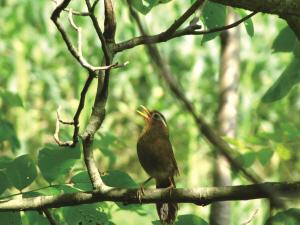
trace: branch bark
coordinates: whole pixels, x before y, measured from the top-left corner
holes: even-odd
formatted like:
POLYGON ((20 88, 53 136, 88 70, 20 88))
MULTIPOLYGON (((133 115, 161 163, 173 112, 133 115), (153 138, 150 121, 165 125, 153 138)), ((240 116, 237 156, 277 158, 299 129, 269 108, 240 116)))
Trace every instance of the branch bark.
MULTIPOLYGON (((109 78, 110 74, 110 70, 106 70, 103 79, 103 73, 98 73, 98 82, 96 95, 92 113, 90 117, 85 131, 82 136, 83 144, 83 150, 85 163, 87 167, 90 178, 94 189, 101 190, 103 191, 108 188, 103 182, 93 156, 93 152, 92 148, 93 140, 95 134, 102 124, 105 118, 105 108, 107 100, 108 94, 109 78)), ((103 34, 100 27, 97 19, 94 13, 94 9, 91 5, 89 0, 86 0, 86 4, 94 27, 98 37, 101 42, 102 46, 102 50, 104 54, 105 64, 108 65, 112 62, 113 58, 113 53, 109 47, 108 42, 109 42, 103 34)), ((108 4, 112 7, 108 9, 106 5, 105 7, 105 21, 110 20, 114 18, 111 0, 106 0, 105 5, 108 4)), ((110 24, 105 27, 104 33, 105 32, 110 35, 110 37, 114 36, 114 33, 111 33, 115 28, 116 25, 112 22, 105 22, 105 24, 110 24), (109 26, 115 26, 113 28, 109 26)))
MULTIPOLYGON (((146 44, 150 44, 167 41, 175 37, 186 35, 186 33, 183 34, 181 29, 178 31, 181 35, 176 34, 177 30, 199 7, 201 7, 204 2, 204 0, 197 0, 194 4, 183 13, 167 30, 159 34, 155 35, 145 35, 138 37, 133 38, 127 41, 115 44, 114 48, 114 52, 120 52, 124 50, 132 48, 139 45, 146 44)), ((195 26, 197 27, 192 27, 195 29, 199 29, 199 26, 195 26)), ((189 32, 192 30, 189 30, 185 29, 185 32, 189 32)), ((128 4, 132 4, 129 1, 128 4)))
POLYGON ((87 192, 80 192, 68 194, 63 194, 56 196, 43 196, 28 198, 8 200, 0 201, 0 212, 9 211, 15 211, 36 210, 48 208, 55 208, 107 201, 118 202, 122 202, 125 204, 138 204, 143 203, 147 204, 152 203, 167 202, 192 203, 204 206, 216 201, 226 201, 247 200, 267 198, 270 197, 263 190, 265 189, 272 190, 277 193, 279 197, 293 198, 300 195, 300 181, 291 183, 285 182, 271 182, 258 184, 223 187, 194 188, 190 189, 179 188, 170 190, 168 189, 145 189, 145 195, 140 200, 136 194, 139 189, 109 188, 103 191, 104 190, 98 190, 87 192))
POLYGON ((300 1, 298 0, 291 1, 289 0, 268 0, 264 1, 258 0, 250 0, 252 1, 244 0, 209 0, 211 1, 225 5, 233 7, 241 8, 252 11, 256 11, 271 14, 275 14, 284 19, 285 19, 293 31, 294 31, 300 41, 300 1))

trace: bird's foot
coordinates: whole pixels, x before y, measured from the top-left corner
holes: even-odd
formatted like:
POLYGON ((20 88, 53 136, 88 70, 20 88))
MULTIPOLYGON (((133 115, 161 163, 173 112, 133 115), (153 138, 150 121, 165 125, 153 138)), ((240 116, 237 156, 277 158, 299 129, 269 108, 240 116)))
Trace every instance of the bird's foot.
POLYGON ((138 188, 136 195, 137 193, 137 197, 140 203, 142 203, 142 197, 143 197, 145 193, 144 192, 144 186, 145 185, 141 184, 139 190, 138 188))
POLYGON ((165 189, 169 192, 169 196, 171 197, 173 189, 177 188, 176 187, 173 181, 171 180, 173 179, 169 179, 170 181, 170 186, 165 189))

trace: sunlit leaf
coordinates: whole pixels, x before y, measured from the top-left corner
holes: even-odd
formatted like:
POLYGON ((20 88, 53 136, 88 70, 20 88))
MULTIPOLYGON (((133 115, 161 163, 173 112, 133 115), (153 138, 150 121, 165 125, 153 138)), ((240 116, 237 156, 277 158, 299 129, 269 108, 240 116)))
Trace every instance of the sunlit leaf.
POLYGON ((276 147, 276 149, 275 149, 277 153, 280 157, 281 159, 285 160, 289 160, 291 157, 291 153, 289 149, 282 144, 277 144, 276 147))
POLYGON ((80 159, 80 148, 78 143, 77 146, 73 148, 65 147, 61 147, 53 145, 48 145, 50 146, 45 147, 39 151, 38 160, 38 165, 44 178, 50 183, 62 176, 63 176, 67 175, 77 160, 80 159))
POLYGON ((300 58, 294 58, 292 61, 275 82, 264 95, 262 98, 262 102, 267 103, 279 100, 286 96, 289 92, 300 80, 300 58))
POLYGON ((25 154, 27 155, 23 155, 16 158, 8 165, 7 170, 7 175, 11 183, 19 190, 21 190, 30 185, 35 179, 37 175, 37 171, 36 166, 32 159, 31 159, 29 155, 25 154))

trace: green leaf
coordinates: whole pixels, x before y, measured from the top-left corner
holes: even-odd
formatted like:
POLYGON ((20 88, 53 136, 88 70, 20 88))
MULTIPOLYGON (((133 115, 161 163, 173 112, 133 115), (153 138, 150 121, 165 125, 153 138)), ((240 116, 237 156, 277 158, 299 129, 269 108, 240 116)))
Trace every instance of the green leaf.
POLYGON ((287 26, 283 28, 275 39, 273 43, 272 48, 274 51, 275 52, 289 52, 293 51, 296 42, 299 42, 295 34, 289 27, 290 26, 287 26))
POLYGON ((7 170, 7 175, 11 183, 19 190, 21 190, 28 186, 34 181, 37 176, 37 172, 36 167, 33 161, 28 154, 26 154, 16 158, 8 165, 7 170))
POLYGON ((298 41, 298 38, 295 44, 295 46, 293 52, 293 53, 296 58, 300 58, 300 41, 298 41))
POLYGON ((23 104, 21 99, 19 95, 15 93, 13 93, 7 90, 3 90, 3 88, 0 92, 0 94, 5 105, 7 105, 11 107, 23 107, 23 104))
POLYGON ((291 153, 289 149, 282 144, 277 144, 275 149, 277 154, 278 154, 281 159, 285 160, 289 160, 291 157, 291 153))
POLYGON ((126 188, 134 188, 138 187, 138 184, 126 173, 121 171, 115 170, 113 170, 106 173, 102 178, 106 185, 113 187, 126 188))
POLYGON ((186 224, 191 225, 209 225, 206 221, 202 219, 202 218, 192 214, 185 214, 187 215, 182 215, 178 216, 178 221, 174 224, 177 225, 188 225, 186 224))
POLYGON ((250 37, 253 37, 254 35, 254 28, 253 23, 251 18, 250 18, 245 21, 244 22, 245 27, 247 32, 250 37))
POLYGON ((0 224, 3 225, 22 225, 20 212, 0 212, 0 224))
MULTIPOLYGON (((254 28, 253 23, 251 18, 248 18, 245 22, 244 20, 244 24, 247 34, 252 38, 254 35, 254 28)), ((238 9, 237 10, 237 11, 241 17, 242 18, 246 17, 248 14, 244 11, 246 10, 238 9)))
POLYGON ((278 213, 267 220, 265 224, 270 224, 271 220, 272 221, 272 225, 283 225, 281 224, 288 225, 299 225, 300 223, 300 209, 294 208, 290 208, 290 209, 278 213))
POLYGON ((294 139, 298 139, 300 134, 299 129, 297 129, 297 127, 292 124, 288 123, 281 123, 280 126, 280 130, 282 134, 282 137, 283 135, 285 139, 286 138, 291 141, 296 140, 294 139))
POLYGON ((150 12, 153 7, 159 3, 159 0, 132 0, 132 5, 136 10, 145 15, 149 12, 150 12))
POLYGON ((292 61, 276 81, 269 89, 264 95, 262 98, 262 102, 267 103, 279 100, 287 95, 289 92, 293 87, 295 85, 300 81, 300 58, 294 58, 292 61))
POLYGON ((256 157, 256 153, 254 152, 249 152, 251 151, 247 152, 243 154, 239 157, 242 162, 243 166, 246 168, 250 167, 254 162, 256 157))
POLYGON ((4 120, 0 120, 0 141, 1 141, 7 140, 13 137, 14 135, 15 137, 15 130, 12 124, 8 121, 4 120))
POLYGON ((82 171, 78 173, 71 178, 71 182, 75 184, 75 188, 76 187, 82 190, 87 191, 92 190, 93 188, 88 174, 87 171, 82 171))
MULTIPOLYGON (((129 188, 135 188, 139 187, 137 183, 126 173, 121 171, 115 170, 111 170, 113 171, 108 171, 104 176, 103 174, 102 178, 105 184, 112 187, 129 188)), ((125 205, 122 203, 116 202, 116 206, 117 204, 119 208, 123 210, 129 210, 139 214, 140 215, 145 215, 146 213, 144 209, 143 209, 141 205, 125 205)))
POLYGON ((44 178, 50 183, 59 178, 60 177, 67 175, 77 160, 80 159, 80 148, 78 143, 77 146, 73 148, 56 146, 57 145, 50 145, 46 147, 45 147, 39 151, 38 160, 38 165, 44 178))
POLYGON ((116 162, 116 158, 117 159, 114 153, 111 148, 112 147, 117 143, 118 139, 116 136, 108 132, 104 133, 106 134, 102 134, 99 136, 97 135, 94 140, 93 146, 99 148, 102 154, 109 158, 111 164, 110 165, 116 162))
POLYGON ((273 155, 273 151, 272 151, 269 149, 261 149, 261 150, 257 152, 257 156, 259 161, 263 166, 267 164, 270 160, 273 155))
POLYGON ((1 194, 10 186, 6 173, 4 173, 4 172, 0 170, 0 182, 1 180, 0 185, 0 194, 1 194))
POLYGON ((16 133, 13 124, 8 121, 0 119, 0 142, 3 141, 9 141, 12 147, 12 150, 15 150, 20 147, 20 143, 16 135, 16 133))
POLYGON ((7 166, 14 160, 6 156, 1 156, 0 159, 0 169, 2 169, 7 168, 7 166))
POLYGON ((105 212, 101 212, 100 204, 90 204, 88 205, 84 205, 69 207, 64 207, 62 211, 63 211, 63 217, 65 220, 66 224, 77 224, 92 225, 96 224, 111 225, 114 223, 110 222, 108 217, 105 212))
POLYGON ((28 222, 28 224, 33 225, 49 225, 49 222, 46 217, 36 211, 25 211, 24 213, 26 218, 28 222))
MULTIPOLYGON (((224 26, 226 21, 226 7, 223 5, 219 4, 209 1, 208 0, 205 4, 202 13, 203 11, 203 16, 202 18, 203 22, 207 28, 207 29, 211 29, 224 26)), ((218 36, 220 32, 215 32, 217 33, 208 34, 204 35, 204 36, 201 43, 203 44, 204 43, 213 39, 218 36)))
MULTIPOLYGON (((200 217, 197 216, 192 214, 185 214, 187 215, 182 215, 178 216, 177 220, 174 225, 209 225, 205 220, 200 217)), ((160 225, 161 224, 160 221, 156 220, 158 221, 152 221, 152 224, 156 225, 160 225)))

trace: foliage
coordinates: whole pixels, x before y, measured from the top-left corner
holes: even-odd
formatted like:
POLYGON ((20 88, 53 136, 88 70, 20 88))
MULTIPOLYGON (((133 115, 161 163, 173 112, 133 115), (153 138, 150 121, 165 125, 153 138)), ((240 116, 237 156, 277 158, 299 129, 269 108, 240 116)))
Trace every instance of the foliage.
MULTIPOLYGON (((49 19, 53 8, 51 1, 0 1, 1 8, 0 66, 0 200, 20 194, 24 197, 77 192, 92 190, 91 184, 82 160, 80 143, 74 148, 57 147, 52 137, 55 129, 56 110, 59 105, 63 106, 63 118, 71 120, 77 107, 81 89, 87 74, 70 55, 58 32, 49 19)), ((295 35, 285 23, 267 15, 258 15, 244 23, 241 33, 241 68, 238 136, 234 139, 226 138, 236 151, 232 153, 245 167, 255 170, 266 180, 299 180, 299 126, 299 91, 300 45, 295 35)), ((178 179, 178 187, 210 186, 212 182, 210 174, 213 157, 210 148, 199 134, 196 126, 191 117, 159 78, 143 47, 138 47, 117 55, 117 62, 131 61, 127 67, 113 70, 110 83, 110 91, 105 122, 96 136, 93 147, 99 168, 103 173, 103 180, 107 185, 119 187, 136 187, 148 177, 142 172, 136 156, 136 141, 143 124, 142 119, 136 116, 135 111, 140 104, 162 111, 167 119, 170 129, 170 133, 181 175, 178 179)), ((158 46, 169 65, 174 77, 178 81, 188 98, 205 118, 213 125, 218 107, 219 38, 220 33, 215 33, 210 35, 178 38, 158 46)), ((95 224, 133 224, 128 219, 129 213, 137 224, 150 224, 158 218, 152 205, 139 205, 125 206, 120 203, 98 203, 89 205, 62 208, 53 210, 54 217, 63 224, 95 224)), ((150 28, 151 33, 161 32, 174 22, 193 1, 185 1, 133 0, 133 5, 150 28)), ((100 51, 94 32, 88 20, 82 17, 74 17, 75 22, 83 28, 83 53, 88 62, 97 65, 100 60, 95 53, 100 51)), ((129 19, 125 1, 115 1, 118 25, 117 34, 117 41, 123 41, 139 34, 136 24, 129 19)), ((226 10, 224 6, 208 1, 201 12, 200 20, 206 30, 225 25, 226 10)), ((263 224, 268 212, 265 202, 234 203, 233 217, 236 224, 241 224, 257 206, 261 209, 261 216, 253 219, 253 224, 263 224)), ((189 204, 182 204, 176 224, 207 224, 208 207, 200 207, 189 204)), ((0 213, 0 224, 49 224, 44 216, 38 212, 12 213, 0 213)), ((80 119, 80 132, 82 132, 90 115, 94 98, 96 81, 88 92, 85 109, 80 119)), ((297 224, 294 215, 299 215, 298 209, 290 209, 271 218, 277 223, 297 224)), ((72 137, 72 127, 62 126, 61 139, 68 140, 72 137)), ((75 44, 77 36, 66 22, 64 25, 75 44)), ((72 7, 78 11, 85 7, 78 1, 72 1, 72 7)), ((240 184, 246 182, 236 173, 234 182, 240 184)), ((247 13, 242 10, 236 10, 242 17, 247 13)), ((66 20, 67 14, 62 14, 61 20, 66 20)), ((299 207, 299 202, 293 202, 294 207, 299 207)), ((99 16, 102 11, 97 8, 99 16)))

